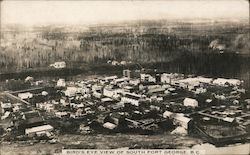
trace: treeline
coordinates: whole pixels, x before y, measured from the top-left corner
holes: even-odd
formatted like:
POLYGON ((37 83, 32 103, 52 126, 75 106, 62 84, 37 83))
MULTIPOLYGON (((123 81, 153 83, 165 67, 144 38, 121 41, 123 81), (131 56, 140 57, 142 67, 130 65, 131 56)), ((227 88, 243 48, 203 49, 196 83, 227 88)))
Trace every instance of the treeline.
MULTIPOLYGON (((249 54, 249 35, 240 33, 244 30, 231 31, 234 29, 219 33, 207 33, 203 32, 199 34, 198 31, 192 31, 189 29, 183 29, 188 32, 182 33, 159 33, 160 30, 149 29, 149 31, 144 31, 143 33, 126 31, 114 32, 105 30, 106 34, 99 30, 91 31, 86 33, 72 34, 63 32, 60 28, 60 30, 50 31, 44 31, 37 36, 39 37, 21 39, 17 37, 12 44, 5 47, 1 47, 0 57, 1 57, 0 65, 1 71, 19 70, 31 68, 44 67, 48 67, 48 65, 57 61, 66 61, 67 64, 73 64, 106 62, 108 60, 116 60, 120 61, 124 60, 140 62, 140 63, 149 62, 170 62, 176 60, 186 53, 200 53, 201 55, 205 53, 217 53, 222 51, 209 48, 209 44, 214 40, 218 40, 227 47, 223 52, 227 52, 249 54)), ((183 65, 185 61, 183 59, 183 65)))

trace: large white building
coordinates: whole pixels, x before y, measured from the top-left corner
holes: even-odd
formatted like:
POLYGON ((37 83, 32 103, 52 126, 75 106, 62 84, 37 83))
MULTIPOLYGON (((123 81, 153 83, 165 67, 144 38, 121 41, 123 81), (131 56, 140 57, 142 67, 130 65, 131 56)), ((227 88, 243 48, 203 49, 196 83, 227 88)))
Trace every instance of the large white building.
POLYGON ((54 131, 53 130, 54 128, 50 125, 41 125, 43 126, 39 126, 25 129, 25 134, 28 135, 34 134, 41 135, 46 134, 46 132, 54 131))
POLYGON ((198 107, 198 101, 194 99, 190 98, 185 98, 183 102, 184 104, 184 106, 197 107, 198 107))
POLYGON ((62 61, 60 62, 55 62, 54 64, 50 64, 50 67, 53 67, 58 69, 63 68, 67 67, 66 66, 66 62, 62 61))
POLYGON ((139 106, 139 101, 141 97, 141 95, 131 93, 127 93, 121 98, 121 102, 126 103, 131 103, 132 105, 139 106))

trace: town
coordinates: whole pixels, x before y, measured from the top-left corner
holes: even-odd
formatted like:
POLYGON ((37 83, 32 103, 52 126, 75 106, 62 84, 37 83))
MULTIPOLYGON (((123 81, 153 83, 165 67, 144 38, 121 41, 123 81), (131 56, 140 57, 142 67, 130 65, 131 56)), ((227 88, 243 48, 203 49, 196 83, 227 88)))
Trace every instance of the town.
MULTIPOLYGON (((157 69, 149 71, 145 69, 137 70, 124 69, 121 76, 114 75, 110 76, 100 76, 78 80, 66 80, 62 78, 47 81, 39 80, 29 76, 22 81, 30 87, 24 90, 10 91, 12 90, 2 92, 0 96, 1 110, 1 126, 0 131, 2 143, 27 143, 31 144, 36 143, 58 143, 57 135, 66 134, 76 134, 87 135, 100 133, 103 134, 124 133, 145 134, 149 135, 154 134, 162 134, 167 132, 177 135, 187 135, 199 138, 215 145, 224 145, 239 142, 246 142, 249 140, 250 124, 250 98, 248 98, 248 91, 241 85, 244 81, 236 79, 219 78, 212 78, 192 75, 188 75, 173 73, 160 73, 157 69)), ((60 69, 66 66, 65 62, 57 62, 49 66, 60 69)), ((11 80, 6 80, 6 83, 11 82, 11 80)))

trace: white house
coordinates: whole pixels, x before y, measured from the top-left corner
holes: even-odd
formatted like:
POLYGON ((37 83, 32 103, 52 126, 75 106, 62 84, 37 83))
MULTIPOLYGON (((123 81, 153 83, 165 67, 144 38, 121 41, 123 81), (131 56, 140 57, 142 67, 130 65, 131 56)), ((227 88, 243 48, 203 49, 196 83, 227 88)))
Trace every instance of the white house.
POLYGON ((167 111, 166 110, 163 114, 163 118, 171 118, 171 117, 173 114, 173 112, 167 111))
POLYGON ((58 69, 63 68, 67 67, 66 66, 66 62, 62 61, 60 62, 55 62, 54 64, 50 64, 50 67, 53 67, 58 69))
POLYGON ((177 114, 173 116, 174 122, 175 125, 179 125, 186 129, 187 131, 189 123, 191 120, 191 119, 180 114, 177 114))
POLYGON ((139 101, 141 97, 141 95, 129 93, 127 93, 121 98, 121 102, 126 103, 131 103, 132 105, 139 106, 139 101))
POLYGON ((71 97, 71 96, 75 96, 77 94, 75 93, 80 93, 80 88, 74 87, 67 87, 67 88, 64 93, 66 94, 64 95, 71 97))
POLYGON ((184 104, 184 106, 197 107, 198 107, 198 101, 194 99, 190 98, 185 98, 183 102, 184 104))
POLYGON ((25 92, 27 93, 19 93, 18 96, 19 98, 24 99, 32 98, 33 96, 33 94, 29 92, 25 92))
POLYGON ((116 99, 119 98, 121 93, 123 93, 123 90, 121 89, 114 89, 107 87, 106 86, 103 90, 103 95, 107 97, 114 98, 116 99))
POLYGON ((115 84, 116 84, 124 82, 129 82, 129 78, 125 77, 117 79, 115 79, 113 80, 115 84))
POLYGON ((66 85, 65 79, 59 79, 57 82, 57 87, 65 87, 66 85))
POLYGON ((26 135, 35 134, 39 135, 43 134, 47 134, 45 133, 48 132, 53 131, 54 128, 50 125, 41 125, 43 126, 39 126, 25 129, 25 133, 26 135))
POLYGON ((149 74, 140 74, 140 77, 141 81, 152 82, 156 82, 156 79, 149 74))
POLYGON ((12 104, 10 103, 5 103, 1 102, 1 105, 2 113, 5 113, 7 111, 11 111, 12 109, 12 104))
POLYGON ((56 111, 55 116, 61 118, 69 116, 68 115, 68 113, 66 112, 57 112, 56 111))
POLYGON ((213 83, 214 84, 222 86, 226 86, 227 83, 231 85, 232 85, 236 86, 241 84, 241 81, 237 79, 230 79, 218 78, 214 80, 213 83))

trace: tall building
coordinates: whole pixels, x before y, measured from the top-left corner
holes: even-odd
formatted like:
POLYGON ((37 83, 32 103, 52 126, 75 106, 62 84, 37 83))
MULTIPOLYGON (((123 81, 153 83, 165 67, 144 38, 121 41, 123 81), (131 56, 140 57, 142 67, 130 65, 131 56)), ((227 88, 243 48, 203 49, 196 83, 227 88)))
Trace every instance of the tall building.
POLYGON ((131 78, 131 71, 127 69, 128 70, 123 70, 123 76, 129 78, 131 78))

